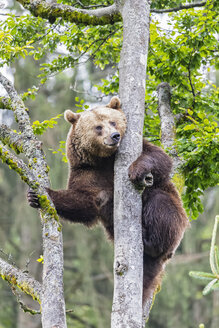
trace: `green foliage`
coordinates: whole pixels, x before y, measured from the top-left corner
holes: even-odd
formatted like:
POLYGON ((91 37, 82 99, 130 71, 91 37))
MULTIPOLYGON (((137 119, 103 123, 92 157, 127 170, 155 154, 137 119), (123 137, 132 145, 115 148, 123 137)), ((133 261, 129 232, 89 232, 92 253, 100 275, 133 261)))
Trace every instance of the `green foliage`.
POLYGON ((115 74, 108 77, 108 79, 102 79, 101 81, 102 83, 98 85, 96 85, 97 89, 102 92, 102 93, 106 95, 113 94, 118 94, 119 90, 119 80, 118 69, 115 74))
POLYGON ((210 253, 210 265, 212 273, 201 272, 191 271, 189 275, 194 278, 204 280, 210 280, 203 290, 203 295, 206 295, 211 292, 215 290, 219 290, 219 259, 218 248, 216 245, 216 238, 217 228, 219 221, 219 217, 218 214, 215 218, 215 222, 212 234, 211 244, 210 253))
MULTIPOLYGON (((203 209, 200 198, 204 190, 216 184, 218 180, 216 173, 218 158, 217 152, 218 142, 216 122, 218 118, 218 89, 210 79, 211 69, 219 65, 217 52, 219 48, 217 37, 219 31, 217 1, 213 0, 208 0, 205 7, 179 11, 171 13, 167 16, 167 27, 163 27, 153 13, 150 28, 150 41, 147 70, 148 79, 147 83, 144 134, 150 141, 160 144, 160 130, 156 96, 155 91, 158 84, 163 81, 170 83, 172 90, 172 106, 174 113, 183 117, 177 122, 177 138, 176 143, 180 156, 184 161, 182 171, 185 176, 185 193, 183 197, 186 210, 192 219, 197 218, 198 214, 203 209)), ((53 25, 41 18, 25 15, 18 17, 10 14, 7 19, 0 24, 0 32, 2 47, 0 54, 3 63, 11 64, 18 56, 30 55, 39 63, 38 77, 42 85, 50 77, 69 68, 74 69, 90 60, 101 69, 106 69, 110 66, 114 68, 97 88, 105 95, 118 94, 119 78, 117 66, 119 62, 122 42, 122 22, 113 25, 97 26, 89 26, 67 23, 58 18, 53 25)), ((158 9, 176 7, 183 2, 167 0, 152 2, 152 8, 158 9)), ((34 98, 39 88, 31 85, 23 96, 24 100, 28 97, 34 98)), ((37 122, 35 128, 41 134, 50 124, 37 122)), ((84 6, 100 5, 98 1, 83 1, 84 6)), ((73 4, 80 8, 80 4, 70 0, 66 0, 59 3, 73 4)), ((76 103, 79 110, 86 109, 82 103, 76 103)), ((109 5, 113 1, 105 1, 102 5, 109 5)))
POLYGON ((200 195, 202 195, 204 190, 217 184, 218 182, 219 156, 218 152, 219 136, 219 130, 214 116, 203 111, 198 110, 196 111, 188 110, 188 115, 185 116, 188 120, 181 124, 177 129, 178 137, 177 143, 179 155, 184 159, 184 163, 182 166, 182 170, 185 176, 186 191, 183 197, 184 203, 191 217, 192 218, 196 218, 201 211, 202 213, 202 205, 200 199, 200 195))
POLYGON ((37 120, 33 122, 32 126, 34 134, 41 135, 49 128, 53 128, 55 124, 56 126, 57 124, 57 119, 58 119, 64 115, 62 114, 60 114, 55 117, 54 117, 49 120, 45 120, 42 122, 41 123, 37 120))
POLYGON ((13 57, 15 58, 20 56, 24 58, 28 55, 28 50, 34 48, 30 45, 32 44, 32 40, 27 42, 23 45, 22 46, 16 45, 13 44, 13 38, 12 29, 7 29, 9 30, 3 31, 0 30, 0 42, 1 46, 0 51, 0 59, 1 59, 0 63, 0 67, 9 62, 10 62, 13 57))
MULTIPOLYGON (((164 30, 155 17, 151 24, 150 47, 148 62, 148 76, 146 102, 147 102, 145 121, 145 134, 149 140, 156 140, 160 138, 159 119, 157 112, 156 96, 154 91, 159 83, 163 81, 168 82, 172 88, 172 107, 174 114, 182 116, 177 122, 176 143, 179 155, 184 161, 182 172, 185 177, 185 192, 183 196, 184 205, 191 218, 195 219, 203 209, 200 198, 204 190, 217 184, 218 180, 218 133, 217 122, 219 109, 218 102, 219 89, 206 77, 212 67, 218 67, 218 44, 216 36, 218 32, 218 13, 214 8, 215 1, 208 1, 207 6, 199 9, 191 9, 169 14, 168 28, 164 30), (203 78, 203 70, 207 67, 206 71, 203 78)), ((176 1, 171 5, 176 6, 176 1)))
POLYGON ((82 98, 81 101, 79 97, 75 97, 75 106, 78 108, 77 113, 82 112, 89 109, 89 105, 84 104, 84 102, 85 102, 82 98))
POLYGON ((39 89, 38 87, 34 86, 32 88, 28 88, 26 92, 23 93, 22 98, 23 101, 28 100, 26 99, 30 98, 34 100, 36 96, 39 89))
POLYGON ((68 162, 66 155, 65 148, 65 143, 67 142, 63 141, 59 141, 59 148, 57 150, 49 149, 51 150, 53 154, 60 154, 62 157, 62 161, 66 163, 68 162))

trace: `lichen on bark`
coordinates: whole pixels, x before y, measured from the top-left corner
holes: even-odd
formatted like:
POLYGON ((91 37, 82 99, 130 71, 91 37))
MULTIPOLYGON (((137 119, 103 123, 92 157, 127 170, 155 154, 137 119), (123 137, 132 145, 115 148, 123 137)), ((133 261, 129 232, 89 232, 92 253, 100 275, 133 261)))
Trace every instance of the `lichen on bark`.
MULTIPOLYGON (((23 181, 36 191, 42 204, 42 208, 40 211, 43 228, 43 233, 42 233, 44 253, 43 278, 42 280, 41 293, 42 323, 43 327, 55 327, 66 328, 65 306, 63 286, 63 249, 61 228, 55 208, 44 187, 49 187, 48 166, 42 148, 42 142, 34 135, 27 109, 21 98, 17 93, 12 83, 4 76, 0 72, 0 82, 7 92, 8 96, 7 101, 2 101, 2 105, 12 110, 19 127, 19 132, 14 132, 4 125, 0 125, 0 156, 7 165, 18 173, 23 181), (26 157, 28 164, 25 164, 23 160, 14 155, 7 147, 11 148, 17 153, 22 152, 26 157)), ((5 279, 18 287, 24 292, 28 294, 32 294, 32 290, 26 278, 21 284, 13 274, 3 274, 5 279)))
POLYGON ((66 21, 73 23, 80 24, 89 25, 89 26, 113 24, 116 22, 121 21, 121 16, 117 10, 116 3, 110 6, 97 9, 90 10, 77 8, 72 6, 54 3, 48 3, 42 0, 16 0, 22 4, 24 8, 29 10, 34 16, 39 16, 43 18, 48 20, 53 23, 58 17, 62 18, 66 21))

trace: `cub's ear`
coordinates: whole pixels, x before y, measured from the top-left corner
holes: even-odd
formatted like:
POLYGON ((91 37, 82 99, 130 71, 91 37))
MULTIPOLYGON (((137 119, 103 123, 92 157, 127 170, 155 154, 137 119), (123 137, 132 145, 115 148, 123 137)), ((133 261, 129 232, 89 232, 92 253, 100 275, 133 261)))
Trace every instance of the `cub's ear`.
POLYGON ((79 118, 80 118, 80 114, 78 113, 73 113, 72 111, 68 109, 68 111, 67 109, 64 113, 64 116, 65 120, 71 123, 72 124, 76 123, 79 118))
POLYGON ((110 102, 110 103, 106 106, 111 108, 113 109, 117 109, 117 110, 121 108, 121 102, 119 98, 115 96, 113 97, 112 98, 110 102))

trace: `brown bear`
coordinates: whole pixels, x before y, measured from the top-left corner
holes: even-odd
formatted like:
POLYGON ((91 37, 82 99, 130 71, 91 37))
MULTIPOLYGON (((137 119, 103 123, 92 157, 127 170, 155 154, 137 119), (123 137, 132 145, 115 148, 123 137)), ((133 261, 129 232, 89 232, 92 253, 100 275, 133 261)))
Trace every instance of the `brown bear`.
MULTIPOLYGON (((101 221, 111 239, 114 239, 113 217, 114 160, 116 152, 126 129, 126 119, 120 105, 120 101, 117 97, 113 97, 108 106, 101 106, 79 114, 69 110, 65 111, 65 119, 72 124, 67 137, 66 148, 69 166, 69 175, 67 189, 57 191, 47 188, 47 191, 53 202, 59 215, 63 218, 73 222, 79 222, 89 226, 101 221)), ((129 167, 129 177, 136 186, 142 185, 146 186, 142 195, 143 204, 142 221, 144 252, 144 300, 149 296, 159 283, 164 264, 174 253, 182 238, 188 221, 177 191, 170 179, 172 164, 170 157, 160 148, 143 139, 143 150, 141 156, 129 167)), ((28 201, 32 207, 39 207, 38 199, 34 191, 28 191, 28 201)))

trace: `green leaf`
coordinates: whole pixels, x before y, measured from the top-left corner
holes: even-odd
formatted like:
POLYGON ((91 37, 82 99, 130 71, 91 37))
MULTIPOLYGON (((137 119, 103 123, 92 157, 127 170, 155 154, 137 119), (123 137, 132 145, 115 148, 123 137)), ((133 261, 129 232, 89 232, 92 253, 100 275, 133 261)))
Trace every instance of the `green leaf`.
POLYGON ((191 125, 188 125, 184 127, 184 131, 192 130, 196 128, 197 127, 193 124, 189 124, 191 125))
POLYGON ((211 273, 191 271, 189 272, 189 276, 190 276, 197 279, 206 280, 210 280, 215 279, 215 275, 211 273))
POLYGON ((203 120, 205 117, 206 116, 205 113, 201 112, 200 112, 197 114, 199 118, 203 120))
POLYGON ((219 290, 219 282, 215 283, 212 287, 213 290, 219 290))
POLYGON ((217 283, 218 279, 215 279, 211 281, 204 289, 202 293, 204 294, 202 295, 207 295, 209 293, 213 290, 213 286, 217 283))

